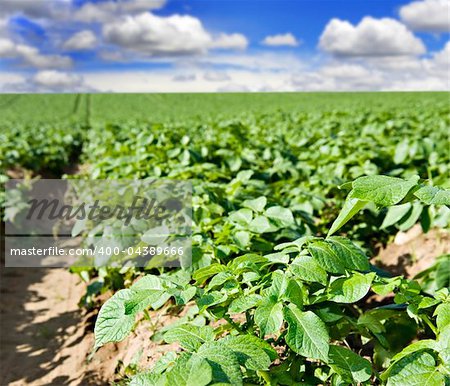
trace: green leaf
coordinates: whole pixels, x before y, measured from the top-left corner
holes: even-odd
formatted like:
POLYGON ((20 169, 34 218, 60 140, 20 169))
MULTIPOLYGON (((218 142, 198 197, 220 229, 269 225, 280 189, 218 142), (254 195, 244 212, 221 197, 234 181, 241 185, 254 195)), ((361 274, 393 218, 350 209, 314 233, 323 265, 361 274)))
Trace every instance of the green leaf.
POLYGON ((262 196, 260 197, 255 199, 249 200, 245 200, 242 204, 243 207, 249 208, 255 212, 262 212, 267 203, 267 201, 266 197, 262 196))
POLYGON ((346 268, 354 270, 367 271, 371 268, 367 257, 363 251, 354 244, 348 239, 343 237, 334 236, 328 238, 326 242, 331 243, 333 249, 340 260, 344 262, 345 269, 346 268))
POLYGON ((412 208, 411 212, 407 218, 403 219, 403 220, 399 225, 399 230, 404 231, 405 231, 411 228, 416 223, 420 216, 422 212, 423 208, 422 204, 419 202, 414 202, 412 206, 412 208))
POLYGON ((88 217, 83 217, 83 218, 76 220, 72 228, 71 233, 71 237, 75 237, 82 233, 82 231, 86 229, 86 228, 88 217))
POLYGON ((199 326, 188 324, 184 324, 170 329, 164 335, 164 340, 168 343, 179 342, 182 347, 190 351, 194 351, 198 349, 202 344, 208 341, 213 341, 215 337, 214 330, 211 326, 199 326))
POLYGON ((256 217, 251 221, 251 222, 248 229, 254 233, 259 233, 272 232, 277 230, 277 228, 272 225, 269 221, 267 217, 261 215, 256 217))
POLYGON ((148 245, 155 245, 155 246, 163 244, 165 240, 169 237, 170 233, 169 229, 165 226, 160 226, 154 228, 147 231, 142 235, 141 240, 148 245))
POLYGON ((401 278, 399 277, 396 277, 392 278, 383 278, 383 281, 372 285, 372 290, 377 294, 381 296, 385 296, 393 292, 401 283, 401 278))
POLYGON ((274 247, 274 250, 282 250, 288 248, 294 248, 298 250, 299 251, 301 251, 304 244, 313 240, 315 238, 312 236, 303 236, 293 241, 280 244, 279 244, 274 247))
POLYGON ((303 291, 301 285, 291 278, 287 280, 287 286, 285 292, 282 294, 281 299, 285 301, 288 301, 294 304, 301 309, 303 306, 303 291))
POLYGON ((335 221, 333 223, 326 237, 330 236, 339 230, 343 226, 355 215, 368 203, 355 198, 348 197, 344 203, 343 207, 335 221))
POLYGON ((199 307, 200 311, 202 311, 212 306, 223 302, 227 300, 227 295, 218 291, 213 291, 206 293, 196 300, 197 306, 199 307))
POLYGON ((395 147, 394 162, 395 164, 399 164, 403 163, 406 159, 408 155, 409 151, 409 141, 405 139, 397 144, 396 149, 395 147))
POLYGON ((312 256, 298 256, 291 262, 290 269, 295 276, 299 279, 308 282, 316 282, 326 285, 328 276, 326 272, 316 261, 312 256))
POLYGON ((437 289, 446 288, 450 288, 450 255, 444 255, 439 258, 435 276, 435 281, 437 289))
POLYGON ((279 263, 287 265, 289 262, 289 255, 283 251, 284 252, 277 252, 264 255, 264 259, 265 258, 272 263, 279 263))
POLYGON ((443 189, 438 187, 428 186, 423 186, 417 190, 414 194, 420 200, 427 205, 445 205, 450 206, 450 190, 443 189))
POLYGON ((334 302, 341 303, 352 303, 356 302, 364 297, 368 292, 370 288, 373 278, 376 277, 374 273, 364 275, 359 273, 354 273, 349 277, 336 279, 336 280, 332 282, 329 288, 329 300, 334 302))
POLYGON ((136 293, 129 289, 124 289, 117 292, 103 304, 97 317, 94 330, 95 340, 94 350, 109 342, 117 342, 123 340, 131 331, 133 327, 135 318, 135 314, 127 314, 125 305, 127 301, 131 299, 136 293))
POLYGON ((146 275, 134 283, 130 288, 131 289, 135 291, 150 290, 162 290, 164 289, 160 278, 154 275, 146 275))
POLYGON ((268 370, 273 360, 277 358, 277 353, 267 342, 253 335, 241 335, 239 336, 228 336, 219 341, 222 344, 234 352, 240 364, 248 369, 257 371, 258 370, 268 370))
POLYGON ((363 326, 368 329, 372 332, 376 334, 379 334, 385 332, 385 328, 384 326, 381 322, 377 315, 374 315, 369 311, 359 316, 358 321, 357 320, 358 325, 363 326))
POLYGON ((133 295, 125 303, 125 313, 128 315, 135 315, 140 312, 152 305, 160 300, 162 295, 163 295, 163 291, 159 290, 143 290, 139 291, 134 291, 133 295))
POLYGON ((226 271, 227 267, 223 265, 216 263, 207 266, 199 269, 195 271, 193 275, 193 279, 197 281, 198 285, 203 283, 210 277, 215 275, 220 272, 226 271))
POLYGON ((389 208, 386 215, 380 228, 384 229, 397 223, 408 213, 411 208, 411 203, 405 203, 405 204, 393 206, 389 207, 389 208))
POLYGON ((262 298, 260 295, 256 294, 244 294, 234 300, 233 301, 230 305, 228 309, 229 314, 233 314, 242 313, 254 307, 260 302, 262 298))
POLYGON ((399 178, 381 175, 359 177, 352 183, 353 189, 350 193, 349 197, 366 201, 370 201, 382 206, 388 206, 395 205, 403 199, 413 187, 417 185, 418 178, 412 178, 408 180, 404 180, 399 178))
POLYGON ((237 231, 233 236, 234 240, 239 247, 243 249, 245 249, 250 243, 251 235, 249 232, 245 231, 237 231))
POLYGON ((283 271, 277 270, 272 273, 271 282, 271 286, 267 288, 262 291, 262 295, 268 298, 270 297, 279 300, 284 293, 286 292, 287 286, 288 281, 286 276, 283 271))
POLYGON ((178 358, 174 366, 167 374, 167 385, 192 386, 207 386, 212 380, 212 376, 213 372, 212 368, 206 359, 197 355, 184 354, 178 358))
POLYGON ((225 271, 219 273, 212 278, 207 286, 208 290, 219 286, 219 287, 229 280, 234 278, 234 275, 227 271, 225 271))
POLYGON ((230 221, 234 222, 243 226, 244 226, 248 225, 251 221, 253 217, 253 212, 249 209, 245 209, 245 208, 231 213, 228 218, 230 219, 230 221))
POLYGON ((255 312, 254 318, 256 324, 260 329, 262 337, 268 334, 277 333, 280 329, 282 325, 283 321, 283 306, 281 302, 279 302, 272 298, 265 298, 262 302, 258 307, 255 312))
POLYGON ((446 326, 450 325, 450 303, 443 303, 436 307, 434 314, 436 317, 436 323, 439 330, 443 330, 446 326))
POLYGON ((430 339, 426 339, 424 340, 420 340, 416 342, 412 343, 406 347, 400 352, 395 355, 391 360, 391 364, 415 352, 420 351, 425 349, 429 349, 436 350, 437 346, 437 342, 434 340, 430 339))
POLYGON ((290 209, 281 207, 282 206, 272 206, 274 207, 270 207, 265 211, 265 215, 270 219, 275 221, 277 225, 287 227, 291 225, 295 224, 295 221, 292 213, 290 209))
POLYGON ((129 384, 129 386, 165 386, 167 382, 166 377, 165 375, 161 374, 154 373, 148 372, 144 372, 146 373, 142 373, 138 374, 132 378, 129 384))
POLYGON ((371 376, 372 372, 371 363, 352 351, 346 348, 340 346, 330 345, 329 352, 329 364, 331 368, 345 379, 354 384, 367 381, 371 376))
POLYGON ((303 312, 296 306, 291 303, 285 310, 285 317, 288 324, 288 330, 285 339, 290 348, 297 353, 308 358, 318 359, 328 362, 329 342, 329 336, 325 325, 321 319, 311 311, 303 312))
POLYGON ((233 351, 218 342, 208 342, 201 346, 197 353, 200 357, 206 359, 212 369, 212 383, 226 383, 238 386, 243 384, 239 361, 233 351))
POLYGON ((387 371, 387 386, 444 386, 444 375, 439 372, 434 357, 426 351, 418 351, 394 363, 387 371))
POLYGON ((161 299, 165 299, 164 304, 170 296, 167 294, 160 278, 153 275, 146 275, 131 286, 130 289, 136 293, 125 303, 127 314, 136 314, 152 305, 157 308, 161 299))
POLYGON ((308 245, 308 250, 314 258, 319 265, 328 272, 341 274, 345 273, 345 269, 344 262, 336 253, 336 251, 332 248, 331 244, 324 241, 316 241, 308 245))

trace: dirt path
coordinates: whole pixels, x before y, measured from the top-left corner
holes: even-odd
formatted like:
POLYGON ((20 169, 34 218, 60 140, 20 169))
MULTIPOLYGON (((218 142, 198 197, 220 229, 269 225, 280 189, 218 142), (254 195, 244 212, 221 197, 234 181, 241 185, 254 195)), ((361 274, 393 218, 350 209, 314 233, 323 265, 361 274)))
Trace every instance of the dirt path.
POLYGON ((71 274, 67 269, 23 268, 1 268, 0 273, 1 300, 0 308, 0 386, 41 386, 45 385, 72 386, 110 385, 117 376, 118 364, 138 363, 146 368, 167 351, 177 350, 177 344, 167 345, 150 340, 156 325, 160 326, 175 320, 175 316, 167 316, 164 311, 150 311, 152 322, 144 321, 128 338, 119 343, 110 343, 99 349, 91 361, 86 361, 93 346, 93 327, 94 315, 87 315, 78 306, 78 302, 85 291, 85 286, 75 274, 71 274))
POLYGON ((1 356, 1 367, 0 384, 13 386, 34 385, 100 385, 109 383, 100 377, 102 366, 96 359, 89 363, 85 362, 93 343, 92 328, 81 313, 77 304, 84 291, 84 287, 79 281, 76 275, 70 274, 66 269, 12 268, 2 268, 1 275, 1 356))

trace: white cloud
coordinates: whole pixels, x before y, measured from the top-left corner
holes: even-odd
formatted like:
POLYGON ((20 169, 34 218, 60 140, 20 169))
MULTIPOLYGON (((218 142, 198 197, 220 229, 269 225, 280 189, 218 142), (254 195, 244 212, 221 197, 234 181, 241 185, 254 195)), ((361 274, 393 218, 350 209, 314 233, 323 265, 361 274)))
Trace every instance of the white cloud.
POLYGON ((6 36, 6 33, 8 25, 8 19, 5 17, 0 17, 0 35, 6 36))
POLYGON ((95 89, 101 92, 206 92, 233 91, 259 91, 264 88, 267 89, 293 91, 292 87, 288 84, 289 78, 288 74, 284 73, 274 73, 270 71, 266 71, 259 73, 245 70, 225 71, 229 79, 225 81, 212 81, 205 79, 200 69, 193 78, 188 80, 185 76, 182 82, 175 76, 173 70, 156 70, 151 72, 145 71, 93 72, 87 72, 82 74, 86 84, 95 89), (114 82, 110 81, 114 78, 114 82))
POLYGON ((0 72, 0 92, 13 92, 19 87, 22 85, 26 84, 26 78, 20 74, 13 72, 0 72))
POLYGON ((434 54, 433 57, 434 62, 438 65, 444 67, 448 70, 449 70, 450 62, 450 41, 448 41, 442 50, 434 54))
POLYGON ((5 38, 0 38, 0 57, 11 57, 15 56, 16 52, 16 47, 14 43, 10 40, 5 38))
POLYGON ((247 47, 248 42, 245 36, 238 33, 228 34, 222 33, 214 37, 205 29, 200 20, 192 16, 175 14, 167 17, 161 17, 148 12, 133 16, 129 15, 120 19, 103 25, 102 33, 105 41, 121 47, 127 50, 131 50, 150 57, 170 57, 205 54, 211 49, 220 49, 243 50, 247 47))
POLYGON ((22 44, 17 44, 8 39, 0 38, 0 57, 6 58, 19 59, 28 65, 39 68, 63 68, 68 67, 72 64, 72 60, 68 57, 57 55, 47 55, 41 54, 37 48, 22 44))
POLYGON ((218 92, 227 93, 246 92, 248 92, 252 90, 245 85, 233 83, 230 83, 226 85, 221 87, 217 90, 218 92))
POLYGON ((210 54, 206 56, 198 58, 197 61, 200 65, 209 66, 227 66, 235 68, 240 68, 257 72, 264 71, 292 71, 299 70, 305 67, 306 64, 295 55, 291 53, 276 53, 263 51, 254 54, 244 53, 210 54))
POLYGON ((346 80, 351 79, 362 79, 372 76, 371 72, 367 68, 363 66, 358 64, 344 63, 334 63, 323 66, 319 72, 324 78, 329 78, 346 80))
POLYGON ((224 71, 208 71, 204 73, 203 78, 208 81, 215 82, 222 82, 231 80, 230 76, 224 71))
POLYGON ((216 37, 211 44, 211 48, 224 49, 231 49, 244 50, 248 47, 248 42, 247 38, 243 35, 238 33, 228 34, 223 33, 216 37))
POLYGON ((74 19, 86 23, 100 22, 98 23, 111 22, 119 16, 126 15, 131 15, 142 12, 161 8, 165 5, 166 1, 164 0, 130 0, 126 1, 107 1, 95 3, 86 3, 74 13, 74 19))
POLYGON ((73 90, 74 88, 78 86, 82 83, 82 79, 79 75, 71 74, 70 73, 52 70, 47 70, 38 72, 32 79, 36 85, 51 89, 56 89, 60 90, 64 89, 67 91, 73 90))
POLYGON ((208 32, 204 29, 202 24, 199 19, 191 16, 174 15, 167 17, 162 17, 154 15, 150 13, 143 13, 135 16, 127 16, 119 20, 110 23, 106 23, 103 27, 103 35, 106 41, 124 48, 142 53, 151 56, 168 56, 189 55, 205 53, 212 41, 208 32))
POLYGON ((404 25, 397 21, 389 18, 375 19, 371 17, 364 17, 359 24, 355 26, 348 22, 338 19, 332 19, 327 25, 320 38, 319 47, 323 50, 332 54, 340 56, 386 56, 419 55, 425 53, 426 49, 421 40, 413 35, 404 25))
POLYGON ((78 32, 73 35, 63 44, 63 48, 67 50, 72 50, 76 51, 93 49, 97 43, 97 39, 95 35, 92 31, 88 30, 83 30, 78 32))
POLYGON ((9 15, 22 14, 29 17, 36 18, 40 18, 52 16, 55 10, 61 6, 66 7, 69 2, 61 1, 48 0, 44 1, 29 1, 7 0, 2 0, 0 10, 0 14, 5 15, 9 15))
POLYGON ((450 4, 448 0, 426 0, 422 1, 415 1, 400 8, 400 12, 399 12, 401 20, 412 29, 417 31, 432 32, 450 32, 450 4))
POLYGON ((262 42, 263 45, 270 46, 289 46, 294 47, 299 46, 300 43, 293 34, 289 33, 285 33, 287 34, 281 34, 266 36, 262 42))

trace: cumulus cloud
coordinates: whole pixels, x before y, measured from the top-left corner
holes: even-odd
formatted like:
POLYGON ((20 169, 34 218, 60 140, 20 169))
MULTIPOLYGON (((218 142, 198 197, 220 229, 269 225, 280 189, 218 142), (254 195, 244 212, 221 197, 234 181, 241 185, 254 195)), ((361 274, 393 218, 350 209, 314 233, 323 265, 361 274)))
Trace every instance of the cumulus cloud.
POLYGON ((294 47, 299 46, 300 43, 293 34, 289 33, 284 33, 286 34, 281 34, 266 36, 262 42, 263 45, 270 46, 289 46, 294 47))
POLYGON ((0 92, 6 92, 29 93, 59 93, 88 92, 96 92, 97 90, 87 85, 81 75, 73 74, 65 72, 52 70, 44 70, 30 76, 26 73, 0 72, 0 92))
POLYGON ((97 39, 95 35, 92 31, 88 30, 84 30, 78 32, 73 35, 63 44, 63 48, 67 50, 72 50, 76 51, 93 49, 97 43, 97 39))
POLYGON ((228 34, 222 33, 211 42, 211 48, 224 49, 231 49, 244 50, 248 47, 248 42, 247 38, 243 35, 238 33, 228 34))
POLYGON ((88 2, 76 11, 74 15, 75 20, 86 23, 100 22, 98 23, 110 22, 117 18, 117 16, 130 14, 131 15, 161 8, 165 5, 166 1, 164 0, 126 0, 124 1, 106 1, 94 3, 88 2))
POLYGON ((433 57, 434 62, 438 65, 444 67, 449 71, 449 76, 450 74, 450 67, 449 69, 450 63, 450 41, 448 41, 442 50, 434 54, 433 57))
POLYGON ((37 48, 22 44, 17 44, 10 40, 5 38, 0 38, 0 57, 15 59, 20 59, 25 64, 39 68, 63 68, 68 67, 72 64, 72 60, 68 57, 57 55, 47 55, 41 54, 37 48))
POLYGON ((167 17, 162 17, 154 15, 150 13, 144 13, 134 16, 127 16, 122 19, 108 23, 103 26, 103 35, 105 40, 110 43, 151 56, 167 56, 190 55, 194 54, 205 53, 212 41, 210 35, 204 28, 200 20, 194 17, 186 15, 174 15, 167 17))
POLYGON ((77 75, 59 71, 51 70, 47 70, 38 72, 33 78, 33 82, 37 85, 52 89, 72 89, 77 86, 81 84, 82 78, 77 75))
POLYGON ((200 20, 192 16, 175 14, 167 17, 158 16, 148 12, 132 16, 129 15, 119 20, 104 24, 102 31, 105 41, 116 45, 148 56, 163 57, 205 54, 210 49, 226 49, 243 50, 247 47, 248 42, 245 36, 237 33, 229 34, 222 33, 214 37, 206 30, 200 20))
POLYGON ((251 53, 230 53, 218 55, 209 55, 205 57, 198 58, 197 60, 199 64, 207 66, 215 65, 222 66, 229 66, 235 68, 241 68, 254 71, 256 72, 268 70, 273 71, 294 71, 299 70, 306 66, 306 63, 302 61, 299 57, 291 53, 282 53, 284 54, 269 52, 259 52, 255 54, 251 53))
POLYGON ((70 2, 66 1, 57 1, 53 0, 39 1, 28 1, 6 0, 2 0, 0 10, 0 15, 16 15, 18 14, 39 19, 52 17, 53 18, 65 11, 70 7, 70 2))
POLYGON ((413 30, 427 32, 450 32, 450 4, 448 0, 425 0, 423 1, 415 1, 400 8, 400 12, 399 12, 401 20, 413 30))
POLYGON ((328 23, 319 40, 319 47, 323 50, 334 55, 341 56, 386 56, 419 55, 425 53, 426 49, 422 41, 418 38, 401 23, 393 19, 387 18, 377 19, 370 17, 364 17, 358 25, 354 26, 350 22, 334 18, 328 23))

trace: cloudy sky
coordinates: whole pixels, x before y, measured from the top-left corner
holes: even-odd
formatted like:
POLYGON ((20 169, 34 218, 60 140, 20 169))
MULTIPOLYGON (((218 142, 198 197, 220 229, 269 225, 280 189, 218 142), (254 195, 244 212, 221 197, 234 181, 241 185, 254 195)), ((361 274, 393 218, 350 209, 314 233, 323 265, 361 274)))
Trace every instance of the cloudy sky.
POLYGON ((0 0, 0 92, 213 92, 236 91, 341 91, 364 90, 450 90, 450 1, 446 0, 233 0, 0 0))

